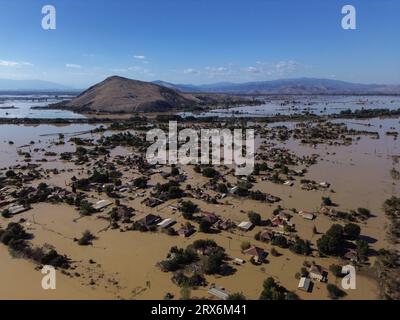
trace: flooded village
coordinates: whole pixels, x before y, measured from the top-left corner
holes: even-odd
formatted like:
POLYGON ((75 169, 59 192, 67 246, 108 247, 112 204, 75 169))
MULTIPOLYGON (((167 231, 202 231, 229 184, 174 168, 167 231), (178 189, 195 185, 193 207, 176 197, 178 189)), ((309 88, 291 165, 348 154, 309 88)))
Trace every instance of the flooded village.
MULTIPOLYGON (((400 100, 396 97, 383 97, 382 102, 393 106, 377 108, 380 97, 365 98, 375 101, 373 106, 363 106, 359 97, 352 97, 338 112, 312 112, 310 102, 296 101, 290 96, 278 102, 274 115, 254 111, 262 107, 253 105, 227 115, 215 114, 215 106, 205 114, 137 112, 128 115, 87 113, 84 118, 56 119, 2 118, 0 128, 0 258, 2 265, 0 297, 6 299, 266 299, 399 299, 400 290, 398 256, 400 197, 400 145, 398 139, 400 128, 400 100), (179 128, 198 128, 254 129, 256 134, 255 170, 248 176, 236 176, 233 166, 194 164, 161 165, 148 163, 145 152, 151 143, 145 140, 147 131, 152 128, 166 129, 170 121, 177 121, 179 128), (57 290, 41 290, 42 265, 53 265, 57 271, 57 290), (342 289, 342 266, 354 265, 357 277, 355 289, 342 289), (279 109, 287 107, 292 111, 285 113, 279 109)), ((323 106, 325 97, 314 96, 307 98, 323 106)))

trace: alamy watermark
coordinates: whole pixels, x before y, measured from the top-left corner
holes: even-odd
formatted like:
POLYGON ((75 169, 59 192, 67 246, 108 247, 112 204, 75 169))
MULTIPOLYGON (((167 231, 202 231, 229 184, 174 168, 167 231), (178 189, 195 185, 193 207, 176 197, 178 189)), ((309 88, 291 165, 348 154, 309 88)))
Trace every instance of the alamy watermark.
POLYGON ((182 129, 178 133, 178 126, 176 121, 169 121, 168 133, 159 128, 148 131, 146 140, 153 143, 147 150, 146 155, 147 161, 151 164, 180 164, 184 165, 191 164, 207 164, 218 165, 222 164, 227 165, 235 165, 235 174, 247 176, 253 172, 254 166, 254 161, 255 139, 254 129, 246 129, 244 133, 242 129, 236 129, 232 130, 226 129, 200 129, 200 135, 197 130, 189 128, 182 129))
POLYGON ((55 290, 56 288, 56 270, 53 266, 49 265, 44 265, 42 269, 41 268, 41 273, 45 275, 42 279, 41 283, 42 289, 47 290, 52 289, 50 290, 55 290))
POLYGON ((44 30, 55 30, 56 28, 56 10, 55 6, 51 5, 46 5, 42 7, 42 11, 41 11, 44 16, 42 18, 41 25, 44 30))

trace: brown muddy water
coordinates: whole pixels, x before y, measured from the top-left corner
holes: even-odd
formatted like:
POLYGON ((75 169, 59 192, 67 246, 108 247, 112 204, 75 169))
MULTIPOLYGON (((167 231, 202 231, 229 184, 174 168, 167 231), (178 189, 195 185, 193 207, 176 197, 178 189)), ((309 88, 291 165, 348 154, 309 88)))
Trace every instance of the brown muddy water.
MULTIPOLYGON (((42 274, 31 261, 12 257, 4 245, 0 245, 0 299, 162 299, 168 291, 179 299, 181 290, 171 282, 172 274, 160 271, 156 264, 165 258, 171 246, 185 247, 197 239, 213 239, 224 248, 230 257, 250 260, 241 251, 240 246, 243 241, 249 241, 270 253, 272 246, 254 240, 254 235, 262 229, 258 227, 249 232, 235 231, 207 235, 197 232, 189 238, 172 237, 160 232, 152 233, 129 232, 107 229, 108 221, 99 218, 102 214, 81 218, 71 205, 34 204, 33 209, 7 220, 0 216, 0 226, 4 227, 8 222, 26 218, 25 228, 34 235, 32 243, 36 245, 51 244, 60 252, 71 257, 76 267, 74 277, 57 272, 57 290, 42 290, 41 285, 42 274), (84 230, 90 230, 97 237, 92 246, 78 246, 72 239, 81 235, 84 230), (91 258, 95 263, 88 263, 91 258)), ((257 182, 253 188, 281 197, 280 205, 289 209, 316 211, 321 205, 321 197, 328 196, 339 205, 338 209, 349 210, 364 207, 371 210, 373 217, 361 225, 362 233, 373 249, 389 248, 385 228, 387 221, 382 210, 382 202, 391 196, 400 194, 399 182, 393 180, 389 172, 392 167, 399 169, 399 164, 394 162, 393 156, 400 155, 400 142, 384 133, 392 128, 400 132, 399 119, 374 119, 359 121, 350 121, 349 125, 360 130, 380 131, 380 140, 364 136, 351 146, 333 146, 321 145, 314 147, 300 145, 298 141, 290 140, 280 145, 300 154, 319 154, 321 158, 317 164, 308 168, 307 178, 332 183, 328 191, 305 191, 300 188, 298 181, 291 187, 264 181, 257 182)), ((302 299, 328 299, 326 284, 315 282, 312 293, 306 293, 297 289, 298 280, 294 277, 306 261, 314 261, 328 269, 331 264, 338 263, 337 259, 299 256, 286 249, 277 248, 280 257, 268 256, 268 263, 256 267, 248 262, 236 268, 236 272, 229 276, 207 276, 208 284, 215 283, 231 292, 243 292, 248 299, 258 299, 262 289, 262 282, 271 275, 289 290, 296 292, 302 299)), ((52 142, 58 139, 57 133, 66 134, 95 128, 87 125, 55 126, 42 125, 36 126, 1 125, 0 130, 0 168, 21 163, 16 148, 35 142, 33 146, 23 147, 32 150, 37 147, 57 152, 75 150, 73 145, 54 146, 52 142)), ((247 218, 247 211, 259 212, 265 220, 272 217, 272 211, 278 206, 228 197, 223 205, 213 205, 193 199, 203 210, 210 211, 239 223, 247 218)), ((314 221, 308 221, 298 216, 292 217, 299 235, 302 239, 309 239, 316 248, 316 240, 322 235, 313 235, 314 225, 320 234, 326 231, 333 222, 320 214, 314 221)), ((153 209, 140 204, 142 198, 137 197, 132 200, 126 198, 121 202, 136 209, 138 213, 135 219, 149 213, 155 213, 163 218, 174 217, 179 223, 184 222, 181 214, 170 209, 167 204, 177 204, 173 200, 153 209)), ((376 281, 365 275, 357 275, 357 289, 346 291, 346 299, 377 299, 379 293, 376 281)), ((58 161, 56 157, 50 157, 44 168, 69 168, 73 171, 50 176, 46 183, 65 187, 66 181, 83 168, 58 161)), ((201 187, 208 179, 196 177, 191 167, 183 167, 189 176, 186 183, 201 187)), ((210 298, 206 287, 191 291, 191 297, 210 298)), ((131 150, 116 148, 111 155, 126 154, 131 150)), ((340 281, 329 272, 328 281, 340 285, 340 281)), ((43 151, 33 155, 33 161, 43 158, 43 151)), ((93 201, 106 197, 92 192, 93 201)), ((158 178, 154 177, 150 183, 156 183, 158 178)), ((135 176, 129 172, 127 178, 135 176)))

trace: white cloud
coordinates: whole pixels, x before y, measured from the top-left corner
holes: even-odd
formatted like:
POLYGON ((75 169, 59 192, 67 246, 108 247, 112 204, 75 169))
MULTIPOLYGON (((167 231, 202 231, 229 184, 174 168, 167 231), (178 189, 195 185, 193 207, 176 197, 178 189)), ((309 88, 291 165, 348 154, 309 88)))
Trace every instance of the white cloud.
POLYGON ((144 60, 146 59, 146 56, 142 55, 134 55, 134 57, 135 59, 144 60))
POLYGON ((111 72, 116 73, 120 73, 129 74, 129 73, 145 75, 146 76, 154 76, 154 72, 153 74, 149 69, 139 66, 130 66, 132 67, 122 68, 114 68, 110 69, 111 72))
POLYGON ((245 71, 249 72, 250 73, 261 73, 261 69, 256 67, 251 66, 246 68, 245 67, 245 71))
POLYGON ((281 61, 276 63, 272 63, 259 61, 256 62, 256 66, 250 66, 243 69, 243 71, 256 75, 263 77, 268 76, 277 76, 281 77, 292 73, 298 70, 302 65, 297 62, 293 60, 286 61, 281 61))
POLYGON ((198 74, 199 72, 198 70, 191 68, 190 68, 183 70, 183 73, 186 74, 198 74))
POLYGON ((65 67, 67 68, 80 69, 81 67, 81 65, 75 64, 66 64, 65 67))
POLYGON ((12 67, 29 66, 33 66, 33 64, 29 62, 18 62, 14 61, 0 60, 0 66, 5 67, 12 67))

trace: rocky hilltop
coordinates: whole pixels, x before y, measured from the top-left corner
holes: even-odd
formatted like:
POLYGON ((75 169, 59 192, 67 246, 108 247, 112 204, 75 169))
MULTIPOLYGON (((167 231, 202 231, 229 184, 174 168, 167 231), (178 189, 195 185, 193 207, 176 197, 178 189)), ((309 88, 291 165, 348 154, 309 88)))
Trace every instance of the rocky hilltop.
POLYGON ((184 93, 152 83, 129 79, 117 76, 112 76, 86 90, 70 101, 58 106, 80 112, 88 112, 127 113, 139 111, 144 111, 148 112, 157 111, 167 111, 177 109, 189 109, 197 104, 201 101, 193 95, 184 93))

